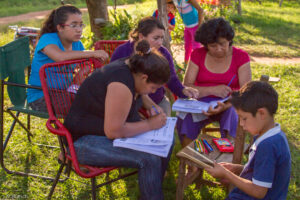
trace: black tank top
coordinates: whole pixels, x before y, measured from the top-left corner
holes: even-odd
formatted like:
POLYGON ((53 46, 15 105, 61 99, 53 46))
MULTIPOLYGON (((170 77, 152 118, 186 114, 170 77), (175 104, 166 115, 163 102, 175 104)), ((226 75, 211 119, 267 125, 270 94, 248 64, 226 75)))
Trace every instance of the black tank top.
POLYGON ((79 89, 73 102, 69 112, 65 119, 64 125, 71 133, 74 141, 81 137, 85 135, 94 135, 105 136, 104 129, 105 98, 106 98, 107 87, 110 83, 114 82, 118 82, 122 83, 128 87, 132 94, 132 103, 126 122, 132 122, 139 121, 140 119, 138 112, 137 100, 138 102, 142 99, 134 99, 135 94, 134 79, 132 74, 129 68, 125 63, 125 59, 119 59, 97 70, 90 75, 82 84, 79 89))

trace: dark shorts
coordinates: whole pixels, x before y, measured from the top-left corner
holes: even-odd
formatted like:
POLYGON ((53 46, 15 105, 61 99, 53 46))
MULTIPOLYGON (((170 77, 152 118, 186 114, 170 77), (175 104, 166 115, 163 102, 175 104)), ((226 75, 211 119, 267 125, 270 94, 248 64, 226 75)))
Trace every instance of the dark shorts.
POLYGON ((45 98, 43 97, 39 99, 30 103, 27 104, 34 110, 43 112, 47 112, 47 108, 45 100, 45 98))

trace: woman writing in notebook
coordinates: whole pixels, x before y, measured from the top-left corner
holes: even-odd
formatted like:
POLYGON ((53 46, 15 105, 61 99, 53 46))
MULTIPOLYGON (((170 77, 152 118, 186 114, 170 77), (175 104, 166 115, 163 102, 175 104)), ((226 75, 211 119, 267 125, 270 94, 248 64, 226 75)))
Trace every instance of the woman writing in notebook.
MULTIPOLYGON (((251 80, 250 58, 246 52, 231 45, 233 44, 234 32, 229 23, 222 18, 216 18, 208 21, 201 25, 197 31, 195 36, 195 40, 203 45, 203 47, 194 50, 191 57, 184 79, 184 85, 197 89, 201 98, 199 100, 207 102, 224 98, 230 95, 232 91, 237 90, 246 83, 251 80)), ((235 137, 237 125, 238 125, 238 117, 235 111, 232 107, 230 103, 224 103, 218 102, 218 106, 215 108, 210 107, 208 111, 204 113, 204 119, 194 117, 190 114, 188 114, 182 119, 179 118, 177 124, 178 133, 183 147, 188 144, 197 137, 201 130, 205 125, 214 121, 218 121, 220 125, 221 137, 235 137)))
MULTIPOLYGON (((77 157, 80 164, 85 164, 95 166, 110 166, 138 168, 138 176, 141 199, 149 200, 152 199, 159 200, 163 199, 162 185, 163 177, 169 161, 171 153, 165 158, 135 150, 113 146, 113 139, 118 138, 131 137, 152 130, 160 128, 166 124, 166 114, 162 112, 158 113, 153 112, 151 117, 145 120, 141 120, 137 108, 137 101, 144 95, 154 92, 169 80, 170 72, 167 60, 154 49, 150 49, 150 44, 144 40, 137 44, 135 53, 128 58, 120 59, 97 70, 84 80, 79 89, 64 123, 66 127, 70 132, 72 136, 77 157)), ((148 109, 159 107, 153 102, 143 102, 145 107, 148 109)))

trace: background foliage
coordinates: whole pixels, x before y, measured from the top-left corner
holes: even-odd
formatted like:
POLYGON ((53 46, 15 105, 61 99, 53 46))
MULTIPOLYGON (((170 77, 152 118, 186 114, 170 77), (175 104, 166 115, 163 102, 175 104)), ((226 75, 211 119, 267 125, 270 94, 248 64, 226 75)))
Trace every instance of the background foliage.
MULTIPOLYGON (((238 17, 232 8, 221 11, 212 7, 206 7, 206 18, 217 16, 224 16, 234 27, 236 35, 234 45, 243 48, 253 55, 276 57, 289 57, 300 56, 300 7, 299 1, 291 0, 284 0, 282 8, 278 8, 278 0, 264 0, 260 5, 258 1, 243 1, 243 15, 238 17)), ((258 64, 252 62, 251 67, 254 80, 258 80, 261 74, 282 78, 279 82, 273 84, 279 95, 279 108, 275 120, 280 123, 288 138, 292 157, 292 170, 288 196, 288 200, 300 199, 300 126, 299 122, 300 114, 300 64, 291 65, 285 64, 258 64)), ((58 149, 42 148, 35 144, 27 142, 26 133, 17 125, 15 132, 6 150, 5 157, 5 163, 9 168, 41 173, 53 176, 58 168, 57 157, 59 153, 58 149)), ((30 177, 23 177, 6 174, 1 167, 0 172, 0 199, 45 199, 52 182, 30 177)), ((156 0, 147 0, 127 7, 125 11, 118 9, 116 15, 111 10, 110 17, 112 22, 104 29, 105 39, 126 39, 129 31, 134 27, 138 20, 144 16, 150 16, 156 8, 156 0)), ((137 199, 139 195, 136 175, 127 179, 99 188, 98 195, 102 199, 137 199)), ((58 184, 53 199, 90 199, 89 182, 85 179, 78 179, 84 184, 71 180, 58 184)), ((45 4, 50 9, 59 5, 59 0, 21 0, 0 0, 0 14, 5 10, 12 13, 19 9, 32 11, 39 9, 38 4, 45 4), (13 6, 17 2, 22 2, 21 6, 13 6), (56 6, 50 2, 57 3, 56 6), (10 6, 15 8, 10 10, 10 6), (10 2, 12 4, 4 4, 10 2)), ((178 160, 175 155, 181 149, 176 134, 176 142, 169 167, 167 176, 164 182, 163 188, 166 200, 175 200, 176 186, 176 179, 178 175, 178 160)), ((199 189, 193 183, 185 191, 185 198, 190 200, 223 199, 227 193, 221 188, 203 187, 199 189)), ((34 135, 33 141, 49 145, 57 145, 57 138, 45 129, 45 120, 37 118, 32 118, 32 128, 34 135)), ((183 26, 180 17, 176 14, 176 27, 172 34, 172 44, 182 44, 183 26)), ((0 46, 13 40, 13 31, 9 29, 7 25, 0 25, 0 46)), ((86 48, 92 47, 93 43, 90 28, 88 25, 84 30, 82 41, 86 48)), ((18 23, 19 26, 29 26, 40 27, 43 20, 32 20, 18 23)), ((4 117, 5 131, 6 133, 9 129, 12 118, 6 113, 4 117)), ((89 24, 88 14, 84 12, 83 17, 84 23, 89 24)), ((6 93, 5 96, 5 105, 9 107, 10 103, 6 93)), ((105 177, 99 177, 98 183, 104 182, 105 177)), ((109 176, 117 177, 117 171, 109 176)), ((213 179, 206 174, 205 174, 206 178, 213 179)), ((85 1, 77 0, 78 4, 85 1)), ((73 174, 71 179, 77 179, 73 174)), ((174 56, 182 56, 175 53, 174 56)), ((25 120, 25 116, 20 119, 25 120)))

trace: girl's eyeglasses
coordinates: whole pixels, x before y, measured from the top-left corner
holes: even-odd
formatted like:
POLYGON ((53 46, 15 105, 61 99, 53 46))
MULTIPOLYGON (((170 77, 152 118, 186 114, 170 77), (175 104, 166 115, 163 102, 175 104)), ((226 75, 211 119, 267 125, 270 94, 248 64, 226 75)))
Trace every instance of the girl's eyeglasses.
POLYGON ((73 29, 80 28, 82 29, 87 25, 83 24, 60 24, 63 26, 68 26, 73 29))

